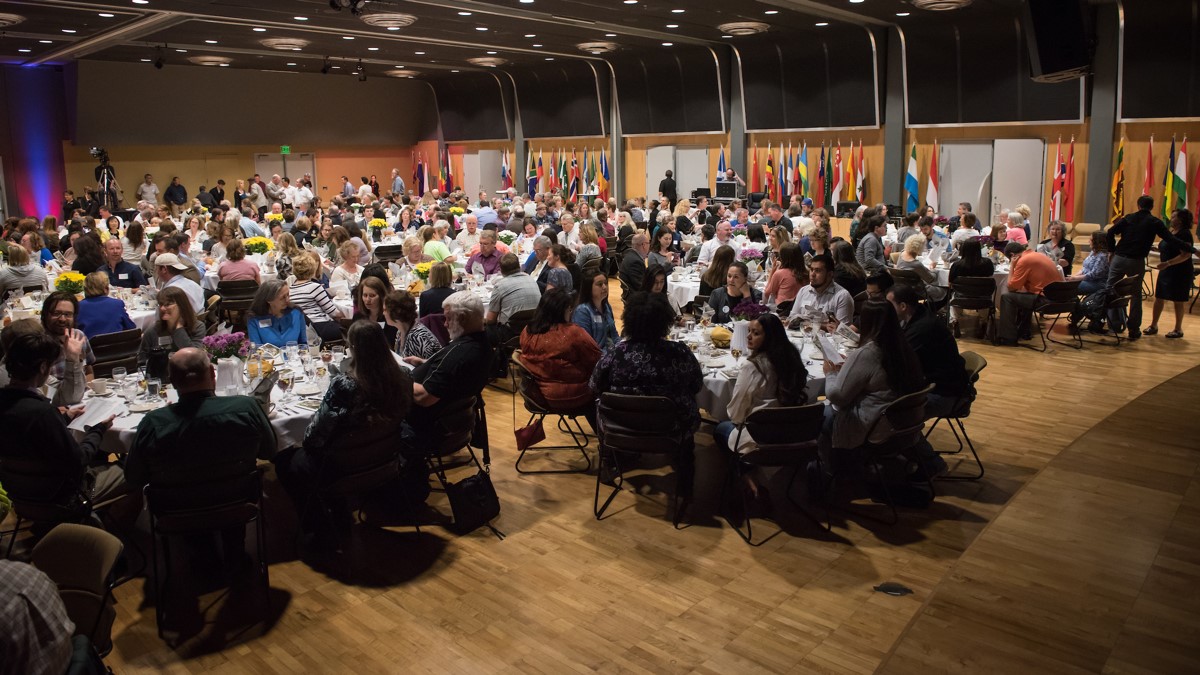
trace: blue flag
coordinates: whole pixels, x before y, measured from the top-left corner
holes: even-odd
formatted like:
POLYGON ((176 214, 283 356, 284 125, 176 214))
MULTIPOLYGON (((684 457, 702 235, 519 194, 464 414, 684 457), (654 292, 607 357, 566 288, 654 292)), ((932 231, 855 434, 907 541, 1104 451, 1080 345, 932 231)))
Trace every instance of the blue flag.
POLYGON ((919 207, 919 201, 917 195, 919 191, 919 186, 917 160, 917 150, 915 142, 911 150, 905 182, 905 189, 907 193, 906 208, 906 212, 915 212, 919 207))

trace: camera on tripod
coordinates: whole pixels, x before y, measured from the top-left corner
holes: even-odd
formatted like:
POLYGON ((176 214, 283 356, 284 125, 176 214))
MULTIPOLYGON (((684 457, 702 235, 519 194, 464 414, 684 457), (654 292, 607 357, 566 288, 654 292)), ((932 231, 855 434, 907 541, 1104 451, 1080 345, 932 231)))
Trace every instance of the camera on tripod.
POLYGON ((91 156, 103 163, 109 162, 109 156, 105 148, 96 146, 90 148, 91 156))

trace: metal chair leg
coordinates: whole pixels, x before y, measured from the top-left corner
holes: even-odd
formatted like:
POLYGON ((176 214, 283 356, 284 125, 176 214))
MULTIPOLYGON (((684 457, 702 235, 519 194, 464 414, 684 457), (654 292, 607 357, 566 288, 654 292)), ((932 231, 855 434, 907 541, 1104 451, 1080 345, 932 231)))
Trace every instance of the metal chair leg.
POLYGON ((612 462, 615 473, 614 480, 615 485, 602 506, 600 503, 600 491, 602 483, 603 469, 605 465, 605 452, 601 449, 598 464, 598 468, 596 482, 596 489, 594 499, 594 515, 597 520, 602 520, 605 511, 615 498, 620 491, 623 484, 623 475, 616 457, 616 452, 612 453, 612 462))
POLYGON ((21 523, 23 522, 23 518, 17 513, 16 519, 16 523, 13 530, 10 533, 10 541, 5 555, 5 559, 11 559, 11 554, 16 542, 18 534, 21 530, 21 523))
MULTIPOLYGON (((565 415, 559 415, 557 426, 559 430, 570 435, 572 441, 572 445, 545 446, 537 445, 528 447, 521 451, 514 466, 519 474, 565 474, 586 473, 590 471, 592 467, 591 459, 586 450, 590 443, 590 437, 583 429, 577 417, 569 417, 565 415), (586 463, 584 468, 564 469, 529 470, 521 468, 521 463, 527 452, 532 451, 574 450, 579 451, 586 463), (573 420, 576 428, 570 427, 573 420)), ((527 426, 540 417, 543 421, 549 413, 535 413, 530 416, 527 426)))
POLYGON ((939 477, 939 480, 970 480, 972 481, 981 479, 985 473, 985 469, 973 444, 966 431, 965 427, 961 418, 955 418, 948 421, 951 429, 957 439, 958 438, 961 451, 963 440, 965 440, 967 446, 970 450, 979 469, 978 474, 969 476, 947 475, 939 477), (954 429, 956 423, 959 430, 954 429), (959 431, 961 431, 961 439, 959 436, 959 431))

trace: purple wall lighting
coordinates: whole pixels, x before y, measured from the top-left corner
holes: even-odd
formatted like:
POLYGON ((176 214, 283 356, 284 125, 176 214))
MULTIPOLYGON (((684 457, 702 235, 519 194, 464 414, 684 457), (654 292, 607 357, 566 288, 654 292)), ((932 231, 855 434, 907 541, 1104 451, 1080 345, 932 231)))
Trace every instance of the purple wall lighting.
POLYGON ((6 183, 10 191, 9 204, 16 207, 16 214, 31 217, 60 214, 62 193, 65 189, 65 165, 62 145, 66 137, 64 87, 62 73, 56 69, 46 67, 30 68, 5 67, 4 92, 7 116, 8 146, 5 150, 6 183))

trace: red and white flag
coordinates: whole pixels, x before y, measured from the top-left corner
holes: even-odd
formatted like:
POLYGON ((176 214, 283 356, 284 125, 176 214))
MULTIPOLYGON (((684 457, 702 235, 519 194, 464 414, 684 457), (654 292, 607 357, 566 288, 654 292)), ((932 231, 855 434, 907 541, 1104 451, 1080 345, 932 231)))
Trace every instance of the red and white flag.
POLYGON ((1074 202, 1075 180, 1074 153, 1074 139, 1072 136, 1064 179, 1063 198, 1061 213, 1061 217, 1066 219, 1071 222, 1074 222, 1074 202))
POLYGON ((1062 193, 1063 185, 1065 181, 1065 168, 1061 151, 1061 137, 1058 142, 1052 180, 1052 189, 1050 202, 1049 215, 1049 220, 1059 220, 1061 211, 1063 194, 1062 193))
POLYGON ((938 145, 936 139, 931 154, 926 195, 926 204, 934 209, 935 214, 939 212, 938 161, 938 145))
POLYGON ((1146 196, 1150 195, 1154 184, 1152 145, 1153 147, 1153 134, 1147 146, 1147 155, 1144 176, 1142 195, 1146 196))

